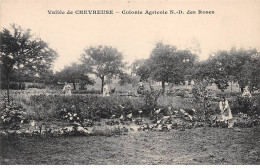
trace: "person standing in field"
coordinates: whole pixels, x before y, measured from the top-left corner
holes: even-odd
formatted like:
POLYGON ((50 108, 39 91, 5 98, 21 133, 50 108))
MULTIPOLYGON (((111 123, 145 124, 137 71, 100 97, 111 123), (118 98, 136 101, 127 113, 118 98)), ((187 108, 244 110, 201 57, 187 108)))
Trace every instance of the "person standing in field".
POLYGON ((252 96, 249 90, 249 88, 250 87, 246 86, 244 92, 242 94, 243 97, 246 97, 251 98, 252 96))
POLYGON ((63 90, 65 96, 69 96, 72 95, 71 90, 72 88, 69 84, 65 83, 63 90))
POLYGON ((137 92, 140 96, 141 95, 143 94, 145 89, 143 83, 141 82, 139 82, 139 86, 137 90, 137 92))
POLYGON ((222 99, 219 103, 219 107, 221 112, 221 121, 226 121, 232 119, 232 116, 231 109, 230 109, 228 101, 224 98, 226 97, 222 97, 222 99))
POLYGON ((103 87, 103 97, 108 96, 109 96, 109 86, 105 83, 103 87))

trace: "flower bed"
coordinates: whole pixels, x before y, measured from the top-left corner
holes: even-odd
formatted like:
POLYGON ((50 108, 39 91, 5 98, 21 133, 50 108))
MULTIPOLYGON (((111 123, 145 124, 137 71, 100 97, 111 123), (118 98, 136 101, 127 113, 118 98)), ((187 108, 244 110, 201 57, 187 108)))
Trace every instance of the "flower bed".
POLYGON ((63 116, 66 121, 53 123, 49 122, 37 122, 33 120, 25 123, 21 123, 19 128, 15 129, 11 128, 1 129, 0 136, 7 137, 13 136, 24 137, 38 136, 42 137, 71 136, 78 135, 82 136, 99 135, 105 136, 118 135, 123 135, 125 134, 146 131, 152 131, 167 132, 173 130, 185 131, 187 129, 193 129, 199 127, 213 127, 232 128, 236 127, 241 128, 251 127, 255 126, 260 125, 260 118, 256 118, 248 116, 245 114, 240 114, 235 117, 231 120, 227 122, 220 121, 218 116, 213 116, 207 120, 198 118, 190 114, 181 108, 179 111, 175 111, 171 114, 167 116, 163 115, 158 115, 152 120, 146 119, 148 118, 138 117, 133 118, 130 120, 122 120, 117 118, 107 119, 103 119, 99 121, 93 122, 91 119, 79 121, 80 118, 77 113, 67 112, 69 111, 62 111, 64 112, 63 116))
POLYGON ((138 110, 143 108, 145 105, 141 98, 133 99, 118 97, 104 97, 92 95, 75 95, 67 97, 60 95, 48 95, 50 96, 42 95, 32 95, 29 102, 24 102, 27 106, 31 106, 35 113, 35 117, 46 120, 51 119, 64 119, 64 113, 66 112, 71 113, 75 113, 83 119, 89 119, 98 120, 101 118, 109 118, 113 115, 119 116, 124 113, 133 113, 134 115, 138 114, 138 110), (120 105, 124 106, 124 111, 122 108, 120 105))

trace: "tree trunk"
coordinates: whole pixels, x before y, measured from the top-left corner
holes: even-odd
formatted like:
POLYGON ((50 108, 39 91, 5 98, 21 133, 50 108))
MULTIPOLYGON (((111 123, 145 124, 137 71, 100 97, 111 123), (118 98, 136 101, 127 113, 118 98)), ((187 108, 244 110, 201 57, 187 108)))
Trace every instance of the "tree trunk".
POLYGON ((76 90, 76 86, 75 82, 73 82, 73 86, 74 90, 76 90))
POLYGON ((165 83, 166 82, 162 81, 162 85, 163 93, 165 93, 165 83))
POLYGON ((244 91, 244 87, 240 87, 241 91, 242 94, 244 91))
POLYGON ((8 104, 10 102, 9 89, 9 75, 7 75, 7 92, 8 104))
POLYGON ((232 93, 232 89, 233 81, 231 81, 231 91, 232 93))
POLYGON ((104 76, 99 77, 101 78, 101 83, 102 81, 101 86, 101 94, 103 94, 103 90, 104 82, 104 76))
POLYGON ((86 84, 82 83, 80 85, 80 90, 85 90, 85 85, 86 84))

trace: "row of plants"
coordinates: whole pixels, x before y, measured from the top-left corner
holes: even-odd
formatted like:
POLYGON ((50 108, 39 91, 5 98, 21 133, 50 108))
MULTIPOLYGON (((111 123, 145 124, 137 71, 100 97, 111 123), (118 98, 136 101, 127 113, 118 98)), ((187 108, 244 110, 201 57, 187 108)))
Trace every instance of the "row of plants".
MULTIPOLYGON (((190 129, 200 127, 207 127, 205 126, 213 127, 232 128, 236 127, 241 128, 246 128, 256 126, 260 124, 260 119, 253 119, 245 116, 241 118, 235 118, 227 122, 215 120, 207 120, 206 122, 202 122, 197 119, 186 119, 181 117, 177 115, 178 116, 172 117, 162 117, 156 120, 151 123, 144 122, 141 117, 135 118, 132 122, 127 124, 123 122, 121 122, 111 125, 105 124, 88 126, 76 123, 72 123, 65 126, 51 127, 47 126, 35 129, 9 130, 0 130, 0 137, 14 137, 12 136, 25 137, 37 136, 46 137, 68 136, 75 135, 95 135, 104 136, 121 135, 129 133, 127 132, 148 131, 156 131, 167 132, 173 130, 185 131, 186 129, 190 129)), ((75 116, 74 119, 76 118, 76 114, 72 114, 68 116, 75 116)), ((181 111, 176 113, 182 113, 183 110, 179 110, 181 111)))
MULTIPOLYGON (((9 84, 9 89, 12 90, 25 90, 26 86, 24 83, 16 82, 18 83, 12 82, 9 84)), ((7 83, 0 81, 0 89, 8 89, 8 87, 7 83)))
MULTIPOLYGON (((43 94, 37 95, 33 95, 28 99, 22 99, 21 102, 26 109, 30 111, 28 117, 37 120, 53 121, 54 119, 59 120, 66 120, 70 122, 82 122, 86 119, 96 121, 102 118, 110 118, 113 116, 118 119, 122 115, 127 115, 132 113, 134 117, 140 115, 139 111, 142 110, 142 116, 150 116, 152 111, 159 106, 162 111, 167 111, 170 106, 172 111, 182 109, 187 111, 193 108, 196 109, 196 115, 205 119, 215 114, 219 114, 218 103, 211 100, 207 89, 202 85, 200 86, 195 86, 192 91, 195 98, 184 99, 179 98, 167 100, 162 94, 160 90, 153 90, 145 92, 143 97, 130 98, 117 96, 103 97, 96 95, 73 95, 68 97, 61 95, 47 95, 43 94), (180 99, 178 104, 175 103, 180 99)), ((230 103, 232 114, 242 113, 251 116, 259 116, 260 106, 260 96, 253 96, 252 98, 248 98, 237 96, 230 99, 230 103)))
POLYGON ((100 90, 96 90, 92 89, 93 90, 72 90, 72 94, 101 94, 101 91, 100 90))
POLYGON ((52 120, 53 118, 58 119, 65 119, 64 117, 70 118, 72 116, 67 116, 69 113, 74 115, 75 114, 82 119, 78 120, 87 119, 98 120, 101 118, 109 118, 114 114, 117 118, 124 113, 133 113, 133 115, 137 115, 139 109, 145 108, 145 104, 142 99, 130 99, 126 97, 119 97, 115 96, 111 97, 103 97, 96 95, 73 95, 68 97, 60 95, 32 95, 29 102, 24 102, 27 106, 31 106, 36 115, 41 119, 48 120, 48 119, 52 120))
POLYGON ((45 89, 46 87, 44 84, 40 83, 29 83, 31 84, 27 84, 26 88, 34 88, 41 89, 45 89))

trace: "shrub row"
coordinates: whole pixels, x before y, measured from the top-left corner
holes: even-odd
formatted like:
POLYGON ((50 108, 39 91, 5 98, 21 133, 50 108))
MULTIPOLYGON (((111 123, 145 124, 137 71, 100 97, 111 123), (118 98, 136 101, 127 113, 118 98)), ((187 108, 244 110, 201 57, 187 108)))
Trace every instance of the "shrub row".
POLYGON ((109 118, 113 115, 116 115, 118 117, 122 114, 134 113, 132 115, 138 115, 138 110, 142 109, 146 109, 144 101, 140 98, 136 99, 129 99, 131 98, 112 96, 114 97, 104 97, 92 95, 75 95, 67 97, 60 95, 48 95, 50 96, 42 95, 34 95, 30 97, 30 102, 26 102, 28 106, 33 106, 33 110, 35 114, 38 119, 51 120, 54 118, 59 119, 64 119, 64 110, 67 113, 77 114, 82 119, 89 119, 98 120, 101 118, 109 118), (123 106, 124 108, 120 107, 123 106))
POLYGON ((101 94, 100 90, 96 90, 92 89, 93 90, 72 90, 72 94, 101 94))
MULTIPOLYGON (((11 82, 9 85, 9 89, 12 90, 25 90, 25 84, 23 83, 15 83, 11 82)), ((0 82, 0 85, 1 89, 7 89, 8 87, 6 83, 4 82, 0 82)))
POLYGON ((46 87, 44 84, 40 83, 33 83, 29 84, 25 87, 30 88, 34 88, 41 89, 45 89, 46 87))

